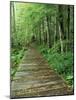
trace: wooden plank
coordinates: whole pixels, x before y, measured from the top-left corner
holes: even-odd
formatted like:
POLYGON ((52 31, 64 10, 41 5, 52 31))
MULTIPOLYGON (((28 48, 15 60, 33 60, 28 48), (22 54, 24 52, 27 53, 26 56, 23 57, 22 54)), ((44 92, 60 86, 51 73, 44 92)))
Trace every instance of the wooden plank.
MULTIPOLYGON (((11 83, 11 96, 12 98, 23 97, 39 96, 47 96, 62 95, 69 94, 69 90, 69 89, 67 85, 61 77, 60 78, 58 74, 54 72, 54 70, 49 68, 49 66, 47 62, 42 56, 42 55, 33 48, 34 49, 30 48, 28 51, 26 57, 25 55, 20 65, 18 70, 17 71, 15 76, 12 82, 11 83), (40 56, 40 60, 39 58, 40 56)), ((71 92, 70 92, 71 95, 73 93, 71 92)))

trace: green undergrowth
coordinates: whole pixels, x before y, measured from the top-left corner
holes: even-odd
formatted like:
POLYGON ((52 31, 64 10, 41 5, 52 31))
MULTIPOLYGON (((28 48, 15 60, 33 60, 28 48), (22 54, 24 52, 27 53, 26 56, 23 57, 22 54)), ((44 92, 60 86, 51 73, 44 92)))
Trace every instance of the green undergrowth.
POLYGON ((63 78, 67 81, 68 85, 72 86, 73 88, 73 53, 72 55, 71 51, 69 51, 66 53, 64 52, 63 54, 59 53, 57 48, 51 47, 53 48, 49 48, 45 46, 41 45, 42 46, 38 46, 39 51, 43 54, 44 58, 47 59, 48 62, 50 66, 51 69, 51 67, 61 75, 62 75, 63 78))
POLYGON ((24 52, 28 49, 22 48, 24 49, 19 50, 21 49, 12 49, 11 52, 11 80, 12 80, 18 68, 20 62, 24 55, 24 52))

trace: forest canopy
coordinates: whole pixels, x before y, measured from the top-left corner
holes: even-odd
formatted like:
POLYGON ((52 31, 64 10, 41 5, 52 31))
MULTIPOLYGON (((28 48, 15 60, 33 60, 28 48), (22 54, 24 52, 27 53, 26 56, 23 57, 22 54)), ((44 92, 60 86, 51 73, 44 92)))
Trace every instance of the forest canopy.
POLYGON ((12 63, 15 63, 14 66, 19 63, 20 60, 23 56, 27 46, 33 42, 35 42, 38 49, 43 55, 50 65, 52 65, 55 70, 65 78, 65 80, 69 81, 70 84, 73 85, 73 58, 74 34, 74 7, 71 5, 46 4, 34 3, 15 2, 11 2, 11 45, 12 51, 11 55, 12 63))

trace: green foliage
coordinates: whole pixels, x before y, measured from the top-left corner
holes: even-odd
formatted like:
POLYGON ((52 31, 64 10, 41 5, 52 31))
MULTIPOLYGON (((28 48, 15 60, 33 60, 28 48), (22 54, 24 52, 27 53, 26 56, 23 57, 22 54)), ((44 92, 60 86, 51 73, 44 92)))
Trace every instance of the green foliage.
POLYGON ((40 51, 47 60, 51 67, 53 67, 59 74, 63 75, 63 77, 70 83, 68 84, 73 84, 73 55, 71 51, 72 51, 73 45, 73 33, 73 6, 60 5, 42 4, 30 3, 12 2, 11 7, 11 50, 11 61, 12 65, 11 70, 11 74, 13 77, 16 72, 19 64, 24 54, 24 51, 26 51, 25 46, 27 45, 28 47, 32 40, 33 35, 35 38, 37 43, 40 44, 39 49, 40 51), (59 26, 60 28, 61 31, 59 31, 59 26), (50 47, 52 48, 48 48, 48 46, 50 47), (68 10, 69 7, 69 12, 68 10), (72 45, 71 43, 72 40, 72 45), (61 53, 62 51, 62 55, 61 53))
POLYGON ((68 51, 67 53, 63 52, 65 53, 61 54, 57 52, 57 48, 52 47, 51 49, 44 46, 39 46, 39 49, 41 53, 42 53, 45 58, 45 60, 46 58, 49 63, 50 67, 51 67, 55 70, 61 75, 63 76, 68 83, 68 84, 73 85, 73 56, 72 52, 68 51))
POLYGON ((24 55, 24 53, 26 50, 25 49, 19 50, 18 51, 18 47, 17 49, 12 49, 11 54, 11 77, 13 78, 19 66, 19 64, 21 60, 24 55), (24 50, 25 50, 25 51, 24 52, 24 50))
POLYGON ((20 40, 20 43, 21 45, 23 40, 25 43, 26 44, 31 41, 32 35, 36 35, 37 33, 35 32, 34 34, 34 28, 38 26, 38 24, 40 24, 43 19, 44 21, 44 19, 46 15, 50 16, 49 15, 53 16, 53 20, 54 20, 54 16, 55 16, 57 12, 56 13, 57 9, 57 5, 40 4, 32 3, 33 4, 29 3, 25 3, 13 2, 14 4, 13 3, 14 7, 14 12, 12 11, 14 14, 12 17, 13 21, 12 19, 12 24, 13 24, 14 20, 15 22, 14 24, 16 25, 12 25, 11 25, 14 31, 14 27, 15 28, 15 32, 11 35, 14 35, 12 36, 13 38, 13 42, 16 42, 12 44, 16 45, 20 40))

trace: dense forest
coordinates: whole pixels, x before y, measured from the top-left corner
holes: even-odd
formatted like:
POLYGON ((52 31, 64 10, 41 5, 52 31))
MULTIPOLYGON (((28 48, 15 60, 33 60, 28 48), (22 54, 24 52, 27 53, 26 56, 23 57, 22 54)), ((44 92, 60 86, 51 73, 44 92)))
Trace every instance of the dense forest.
POLYGON ((30 45, 30 44, 34 43, 35 45, 35 46, 48 62, 50 66, 62 76, 71 87, 73 87, 73 58, 74 34, 74 7, 71 5, 46 4, 32 3, 13 2, 12 2, 11 2, 10 6, 11 8, 10 13, 11 11, 11 18, 10 16, 11 22, 11 60, 11 66, 12 64, 11 71, 11 76, 12 78, 15 74, 17 70, 19 64, 22 58, 30 45))

